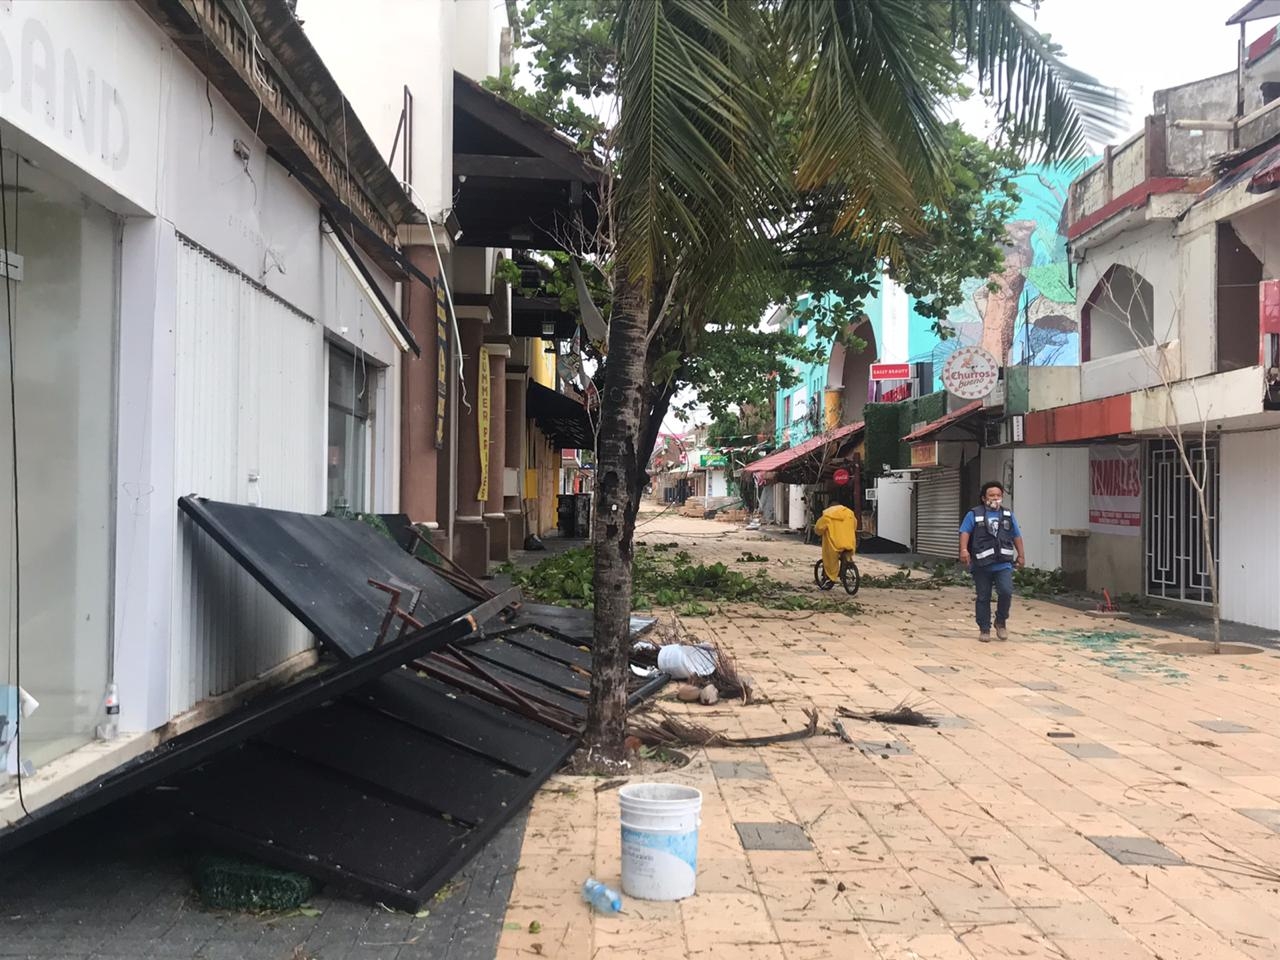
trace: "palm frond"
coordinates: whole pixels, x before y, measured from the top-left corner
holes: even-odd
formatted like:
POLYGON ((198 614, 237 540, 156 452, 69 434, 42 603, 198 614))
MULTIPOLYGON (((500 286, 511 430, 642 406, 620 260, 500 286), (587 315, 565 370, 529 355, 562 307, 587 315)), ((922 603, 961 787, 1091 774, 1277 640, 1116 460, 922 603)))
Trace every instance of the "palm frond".
POLYGON ((660 280, 672 276, 678 263, 690 289, 708 289, 705 283, 695 283, 691 271, 710 271, 702 280, 715 281, 710 272, 745 258, 769 257, 768 230, 763 210, 777 202, 789 179, 768 142, 770 126, 764 113, 761 80, 754 68, 759 17, 755 5, 728 0, 651 0, 622 4, 618 21, 620 53, 619 92, 622 107, 615 138, 619 155, 619 177, 614 199, 616 222, 627 226, 618 236, 620 261, 634 279, 660 280))
POLYGON ((1122 131, 1129 115, 1128 103, 1116 89, 1065 62, 1059 49, 1017 13, 1011 0, 952 0, 953 40, 1000 110, 1002 122, 1020 132, 1025 144, 1033 145, 1031 159, 1041 162, 1076 159, 1086 154, 1093 144, 1106 143, 1122 131))
POLYGON ((941 97, 956 75, 954 56, 933 4, 910 0, 781 0, 779 22, 786 38, 811 74, 803 105, 803 129, 796 175, 801 190, 832 186, 846 190, 847 199, 835 229, 867 233, 883 251, 894 244, 897 232, 915 232, 920 205, 938 196, 942 166, 941 97))

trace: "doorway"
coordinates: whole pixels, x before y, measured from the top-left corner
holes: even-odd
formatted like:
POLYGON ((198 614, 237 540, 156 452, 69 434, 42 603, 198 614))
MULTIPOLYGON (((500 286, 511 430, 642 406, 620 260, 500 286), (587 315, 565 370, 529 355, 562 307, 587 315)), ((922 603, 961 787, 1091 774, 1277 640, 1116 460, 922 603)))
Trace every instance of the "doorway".
MULTIPOLYGON (((1202 531, 1202 514, 1195 486, 1175 443, 1168 440, 1150 443, 1147 454, 1146 553, 1147 588, 1149 595, 1163 599, 1204 603, 1212 602, 1208 555, 1202 531)), ((1216 565, 1218 556, 1218 522, 1219 458, 1216 444, 1186 443, 1186 452, 1198 482, 1204 485, 1213 557, 1216 565)))

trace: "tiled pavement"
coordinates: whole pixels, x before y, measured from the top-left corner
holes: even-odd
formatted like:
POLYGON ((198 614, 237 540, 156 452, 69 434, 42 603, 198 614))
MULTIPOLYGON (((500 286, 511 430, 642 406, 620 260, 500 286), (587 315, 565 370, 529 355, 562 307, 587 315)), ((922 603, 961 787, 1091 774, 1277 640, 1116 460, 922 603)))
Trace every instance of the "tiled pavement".
MULTIPOLYGON (((582 879, 591 874, 616 884, 619 870, 617 793, 588 779, 556 777, 535 802, 522 852, 519 822, 501 834, 425 919, 410 918, 328 892, 312 900, 320 915, 264 918, 204 912, 191 898, 186 853, 154 825, 144 799, 88 819, 0 861, 0 956, 61 960, 138 960, 149 957, 273 960, 474 960, 528 958, 802 960, 939 960, 1019 957, 1076 960, 1257 960, 1280 957, 1280 847, 1280 658, 1272 651, 1245 658, 1167 657, 1138 642, 1082 641, 1073 631, 1128 629, 1047 604, 1018 604, 1011 643, 976 644, 963 590, 933 593, 863 590, 863 611, 853 617, 739 610, 686 624, 731 645, 772 702, 750 706, 685 707, 702 722, 736 734, 769 734, 801 725, 803 707, 818 705, 826 727, 837 705, 881 709, 909 699, 942 719, 938 730, 843 721, 860 748, 830 736, 762 749, 704 751, 669 779, 693 783, 705 793, 698 895, 682 904, 627 903, 623 918, 592 918, 577 898, 582 879), (777 839, 788 824, 797 850, 744 850, 743 838, 777 839), (499 924, 513 871, 515 894, 499 924)), ((807 590, 815 548, 731 532, 720 524, 670 519, 642 530, 706 558, 736 557, 744 547, 774 557, 770 572, 807 590)))
MULTIPOLYGON (((730 645, 771 702, 756 705, 670 706, 733 735, 758 735, 796 728, 809 704, 819 708, 827 729, 836 707, 891 708, 905 699, 947 719, 938 729, 842 721, 867 750, 829 735, 768 748, 702 750, 688 767, 660 778, 698 786, 704 793, 697 895, 682 903, 627 902, 623 917, 592 917, 577 892, 588 874, 617 885, 620 870, 617 792, 582 778, 557 777, 535 800, 498 953, 500 958, 810 960, 984 960, 995 957, 1111 960, 1272 960, 1280 954, 1280 658, 1273 650, 1248 657, 1173 657, 1153 651, 1151 630, 1130 641, 1081 634, 1133 629, 1045 603, 1018 603, 1010 643, 977 644, 965 590, 939 592, 863 591, 864 611, 853 617, 738 610, 686 622, 688 629, 730 645), (796 824, 812 846, 806 850, 744 850, 760 824, 796 824)), ((809 561, 753 537, 751 549, 787 558, 797 583, 809 561)), ((700 554, 737 550, 736 537, 717 536, 692 548, 700 554)))

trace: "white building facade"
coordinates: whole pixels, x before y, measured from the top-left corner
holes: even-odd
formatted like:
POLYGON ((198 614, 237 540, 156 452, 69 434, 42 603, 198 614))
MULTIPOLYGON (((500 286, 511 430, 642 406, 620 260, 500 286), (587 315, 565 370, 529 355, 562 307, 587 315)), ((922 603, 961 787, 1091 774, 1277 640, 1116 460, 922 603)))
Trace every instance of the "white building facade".
POLYGON ((1068 453, 1056 481, 1068 491, 1059 532, 1073 543, 1090 587, 1209 609, 1212 564, 1216 565, 1222 618, 1280 631, 1280 605, 1273 586, 1280 563, 1280 501, 1269 495, 1280 466, 1280 198, 1274 189, 1280 182, 1280 44, 1273 29, 1245 50, 1239 70, 1157 93, 1143 132, 1116 146, 1072 185, 1067 213, 1081 315, 1082 363, 1072 376, 1032 370, 1023 402, 1026 444, 1068 453), (1206 517, 1211 536, 1208 549, 1201 534, 1206 517))
MULTIPOLYGON (((16 816, 12 776, 22 771, 28 809, 89 780, 175 730, 214 714, 225 695, 309 665, 314 641, 281 607, 178 513, 183 494, 308 513, 389 512, 399 508, 399 365, 410 343, 386 304, 396 301, 396 277, 351 241, 334 236, 334 216, 295 173, 311 146, 289 139, 285 109, 318 123, 315 104, 289 94, 288 72, 250 22, 231 18, 207 42, 214 58, 239 28, 252 50, 260 98, 255 112, 226 70, 212 81, 139 3, 81 1, 0 6, 0 46, 12 70, 0 71, 2 236, 7 276, 0 484, 7 506, 0 530, 7 580, 1 593, 6 630, 0 636, 0 751, 0 824, 16 816), (113 684, 119 699, 118 739, 98 740, 111 726, 103 701, 113 684), (15 709, 25 696, 37 701, 14 741, 15 709)), ((374 209, 382 197, 348 169, 347 210, 374 209)), ((228 16, 213 2, 199 9, 228 16)))

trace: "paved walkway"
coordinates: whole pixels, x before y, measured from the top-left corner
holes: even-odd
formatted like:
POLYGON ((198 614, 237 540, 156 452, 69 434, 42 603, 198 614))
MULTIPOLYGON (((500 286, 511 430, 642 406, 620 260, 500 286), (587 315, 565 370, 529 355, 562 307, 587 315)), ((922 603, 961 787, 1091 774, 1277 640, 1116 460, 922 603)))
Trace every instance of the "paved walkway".
MULTIPOLYGON (((1172 638, 1042 603, 1017 601, 1010 643, 978 644, 967 591, 913 592, 865 589, 856 616, 737 610, 683 622, 687 630, 727 643, 770 700, 758 705, 668 706, 733 735, 760 735, 800 727, 803 707, 817 706, 827 730, 837 707, 885 709, 907 700, 944 719, 939 729, 844 721, 857 746, 830 735, 768 748, 698 751, 689 767, 660 778, 698 786, 704 794, 697 896, 682 903, 627 902, 624 917, 592 917, 577 892, 588 874, 617 885, 620 870, 617 792, 589 779, 556 777, 533 806, 498 953, 500 958, 811 960, 961 960, 1018 957, 1064 960, 1270 960, 1280 956, 1280 703, 1280 657, 1270 651, 1247 657, 1176 656, 1158 652, 1154 644, 1172 638), (796 850, 745 850, 742 838, 761 831, 743 824, 792 824, 796 850), (1138 634, 1129 640, 1098 635, 1117 630, 1138 634)), ((638 538, 680 544, 702 558, 730 560, 745 548, 771 556, 770 572, 800 584, 808 582, 816 548, 728 530, 723 524, 667 516, 644 525, 638 538)), ((863 572, 882 566, 866 557, 863 572)))

